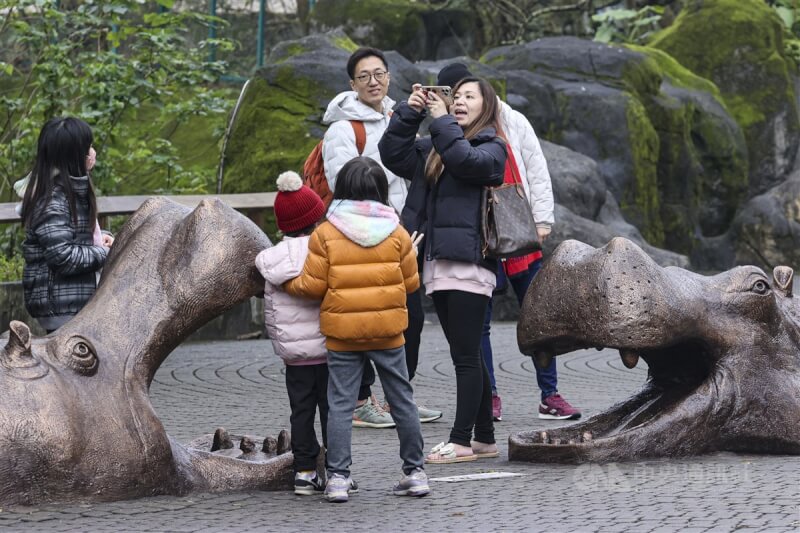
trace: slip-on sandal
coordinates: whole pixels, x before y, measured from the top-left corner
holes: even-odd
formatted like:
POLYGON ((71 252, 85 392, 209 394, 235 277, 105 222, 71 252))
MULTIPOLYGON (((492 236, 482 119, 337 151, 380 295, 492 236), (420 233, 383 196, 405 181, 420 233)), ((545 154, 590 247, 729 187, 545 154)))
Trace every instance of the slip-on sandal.
MULTIPOLYGON (((495 458, 499 457, 500 455, 499 449, 493 452, 483 452, 485 453, 474 452, 474 453, 478 459, 495 458)), ((471 445, 473 442, 477 442, 472 440, 471 445)), ((473 449, 474 451, 474 447, 473 445, 473 449)))
POLYGON ((446 443, 442 442, 435 446, 428 455, 425 460, 425 463, 434 464, 446 464, 474 461, 479 457, 475 454, 464 456, 457 456, 453 443, 446 443), (438 455, 439 459, 431 459, 430 455, 438 455))

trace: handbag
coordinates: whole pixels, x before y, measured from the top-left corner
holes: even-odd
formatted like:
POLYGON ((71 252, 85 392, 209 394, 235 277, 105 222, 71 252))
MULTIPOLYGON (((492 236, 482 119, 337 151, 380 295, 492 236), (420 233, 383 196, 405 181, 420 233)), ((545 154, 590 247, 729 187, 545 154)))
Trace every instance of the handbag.
POLYGON ((509 146, 507 163, 510 167, 513 181, 496 187, 485 187, 482 193, 481 224, 484 257, 499 259, 523 256, 541 249, 536 227, 529 203, 524 190, 513 153, 509 146))

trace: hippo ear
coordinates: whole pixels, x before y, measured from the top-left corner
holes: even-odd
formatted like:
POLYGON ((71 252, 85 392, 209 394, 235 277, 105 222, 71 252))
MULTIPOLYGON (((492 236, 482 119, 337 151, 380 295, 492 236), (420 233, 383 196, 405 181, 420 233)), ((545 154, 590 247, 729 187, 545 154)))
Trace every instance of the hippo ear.
POLYGON ((11 321, 9 335, 9 339, 5 348, 6 354, 13 359, 17 359, 21 357, 31 357, 31 335, 29 327, 25 323, 18 321, 11 321))
POLYGON ((776 288, 782 292, 785 296, 790 297, 792 296, 793 288, 793 269, 787 266, 779 266, 774 268, 773 273, 773 277, 776 288))

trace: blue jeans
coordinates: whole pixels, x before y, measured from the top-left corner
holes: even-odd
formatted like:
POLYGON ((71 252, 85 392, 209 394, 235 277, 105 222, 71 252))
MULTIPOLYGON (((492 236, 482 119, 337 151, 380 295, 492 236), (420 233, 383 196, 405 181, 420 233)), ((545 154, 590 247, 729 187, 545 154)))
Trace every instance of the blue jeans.
MULTIPOLYGON (((512 278, 507 278, 501 264, 498 269, 497 280, 497 286, 499 290, 510 283, 521 307, 524 297, 531 282, 541 266, 542 261, 538 260, 530 265, 529 270, 525 273, 517 275, 512 278)), ((488 370, 493 394, 497 394, 496 382, 494 374, 492 349, 490 338, 490 328, 492 313, 492 301, 490 301, 485 314, 481 344, 481 349, 486 366, 488 370)), ((555 357, 547 368, 540 368, 533 359, 537 382, 541 392, 542 400, 557 393, 557 374, 555 357)))

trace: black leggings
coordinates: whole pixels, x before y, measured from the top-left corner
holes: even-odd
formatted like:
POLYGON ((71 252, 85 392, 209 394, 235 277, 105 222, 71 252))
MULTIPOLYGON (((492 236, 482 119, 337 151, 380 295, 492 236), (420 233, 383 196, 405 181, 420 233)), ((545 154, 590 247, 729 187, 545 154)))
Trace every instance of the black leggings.
POLYGON ((450 347, 450 352, 455 368, 457 387, 457 402, 455 419, 449 441, 464 446, 470 446, 474 427, 474 437, 476 441, 489 444, 495 443, 492 410, 491 385, 488 372, 480 352, 483 320, 490 297, 456 290, 433 292, 433 299, 436 311, 450 347))

